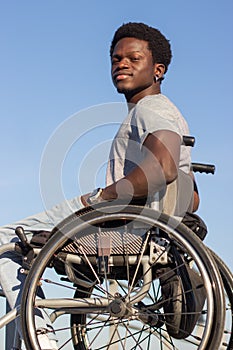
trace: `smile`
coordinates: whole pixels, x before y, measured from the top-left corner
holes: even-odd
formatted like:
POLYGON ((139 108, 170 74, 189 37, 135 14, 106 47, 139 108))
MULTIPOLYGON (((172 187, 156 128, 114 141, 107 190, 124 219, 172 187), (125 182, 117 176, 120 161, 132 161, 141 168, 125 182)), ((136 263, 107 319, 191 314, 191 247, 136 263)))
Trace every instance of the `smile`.
POLYGON ((132 74, 118 73, 114 75, 114 80, 117 81, 121 81, 127 79, 127 78, 132 76, 132 74))

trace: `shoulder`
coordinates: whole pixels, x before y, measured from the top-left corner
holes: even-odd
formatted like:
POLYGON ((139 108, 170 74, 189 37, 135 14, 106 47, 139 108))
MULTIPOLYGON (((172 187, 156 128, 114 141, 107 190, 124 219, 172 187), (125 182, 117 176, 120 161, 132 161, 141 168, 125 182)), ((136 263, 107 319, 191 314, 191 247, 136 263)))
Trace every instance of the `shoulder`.
POLYGON ((155 116, 169 120, 184 119, 184 118, 179 110, 175 105, 169 98, 162 94, 155 94, 157 95, 152 95, 146 96, 139 101, 135 107, 135 113, 141 116, 142 115, 147 115, 152 114, 155 116))
POLYGON ((155 94, 157 95, 152 95, 146 96, 139 101, 136 107, 137 109, 144 108, 152 109, 154 111, 158 111, 160 110, 169 112, 169 111, 173 114, 177 114, 181 115, 180 111, 178 109, 175 105, 169 98, 162 94, 155 94))
POLYGON ((158 94, 156 95, 151 95, 145 97, 139 101, 135 108, 135 117, 138 123, 144 124, 148 126, 149 124, 156 126, 156 129, 163 129, 161 128, 175 130, 181 134, 188 134, 188 126, 186 121, 179 110, 175 105, 169 98, 162 94, 158 94))

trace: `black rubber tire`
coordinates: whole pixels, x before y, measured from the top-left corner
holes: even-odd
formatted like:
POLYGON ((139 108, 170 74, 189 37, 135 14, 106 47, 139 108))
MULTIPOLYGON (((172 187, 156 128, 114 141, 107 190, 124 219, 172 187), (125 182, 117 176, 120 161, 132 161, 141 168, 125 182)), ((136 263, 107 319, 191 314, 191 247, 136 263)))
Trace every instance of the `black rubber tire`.
POLYGON ((233 350, 233 276, 231 271, 219 256, 209 248, 208 248, 210 252, 214 258, 220 273, 223 283, 225 294, 226 305, 225 307, 229 315, 230 316, 226 318, 226 328, 224 331, 223 347, 227 350, 233 350))

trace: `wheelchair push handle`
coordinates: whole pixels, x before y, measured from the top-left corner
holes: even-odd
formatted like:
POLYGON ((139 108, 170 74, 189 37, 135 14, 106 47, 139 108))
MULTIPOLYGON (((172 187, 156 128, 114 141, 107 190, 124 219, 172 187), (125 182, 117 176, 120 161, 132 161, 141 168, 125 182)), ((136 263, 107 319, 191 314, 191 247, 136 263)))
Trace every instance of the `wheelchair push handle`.
MULTIPOLYGON (((203 172, 207 174, 214 174, 215 172, 215 165, 210 164, 196 163, 191 163, 191 171, 196 172, 203 173, 203 172)), ((184 135, 183 138, 183 145, 188 146, 189 146, 193 147, 195 144, 195 137, 193 136, 188 136, 184 135)))
POLYGON ((191 163, 191 170, 194 172, 204 173, 203 172, 207 174, 214 174, 215 172, 215 165, 209 164, 195 163, 191 163))
POLYGON ((195 144, 195 137, 193 136, 183 136, 183 145, 187 146, 191 146, 192 148, 195 144))
POLYGON ((20 240, 24 248, 26 248, 28 245, 27 237, 26 236, 24 230, 21 226, 17 226, 19 227, 16 227, 15 232, 18 237, 20 240))

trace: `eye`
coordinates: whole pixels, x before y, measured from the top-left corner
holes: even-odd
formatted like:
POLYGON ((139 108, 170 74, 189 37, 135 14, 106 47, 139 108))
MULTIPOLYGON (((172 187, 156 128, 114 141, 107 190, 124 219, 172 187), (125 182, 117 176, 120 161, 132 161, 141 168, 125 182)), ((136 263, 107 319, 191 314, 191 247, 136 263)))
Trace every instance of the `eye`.
POLYGON ((112 64, 116 63, 120 61, 120 57, 116 56, 114 56, 113 58, 112 56, 111 62, 112 64))
POLYGON ((131 57, 131 61, 135 62, 140 60, 142 58, 138 56, 133 56, 135 57, 131 57))
POLYGON ((131 62, 138 62, 143 60, 144 58, 144 56, 139 54, 133 54, 135 55, 131 56, 130 60, 131 58, 131 62))

